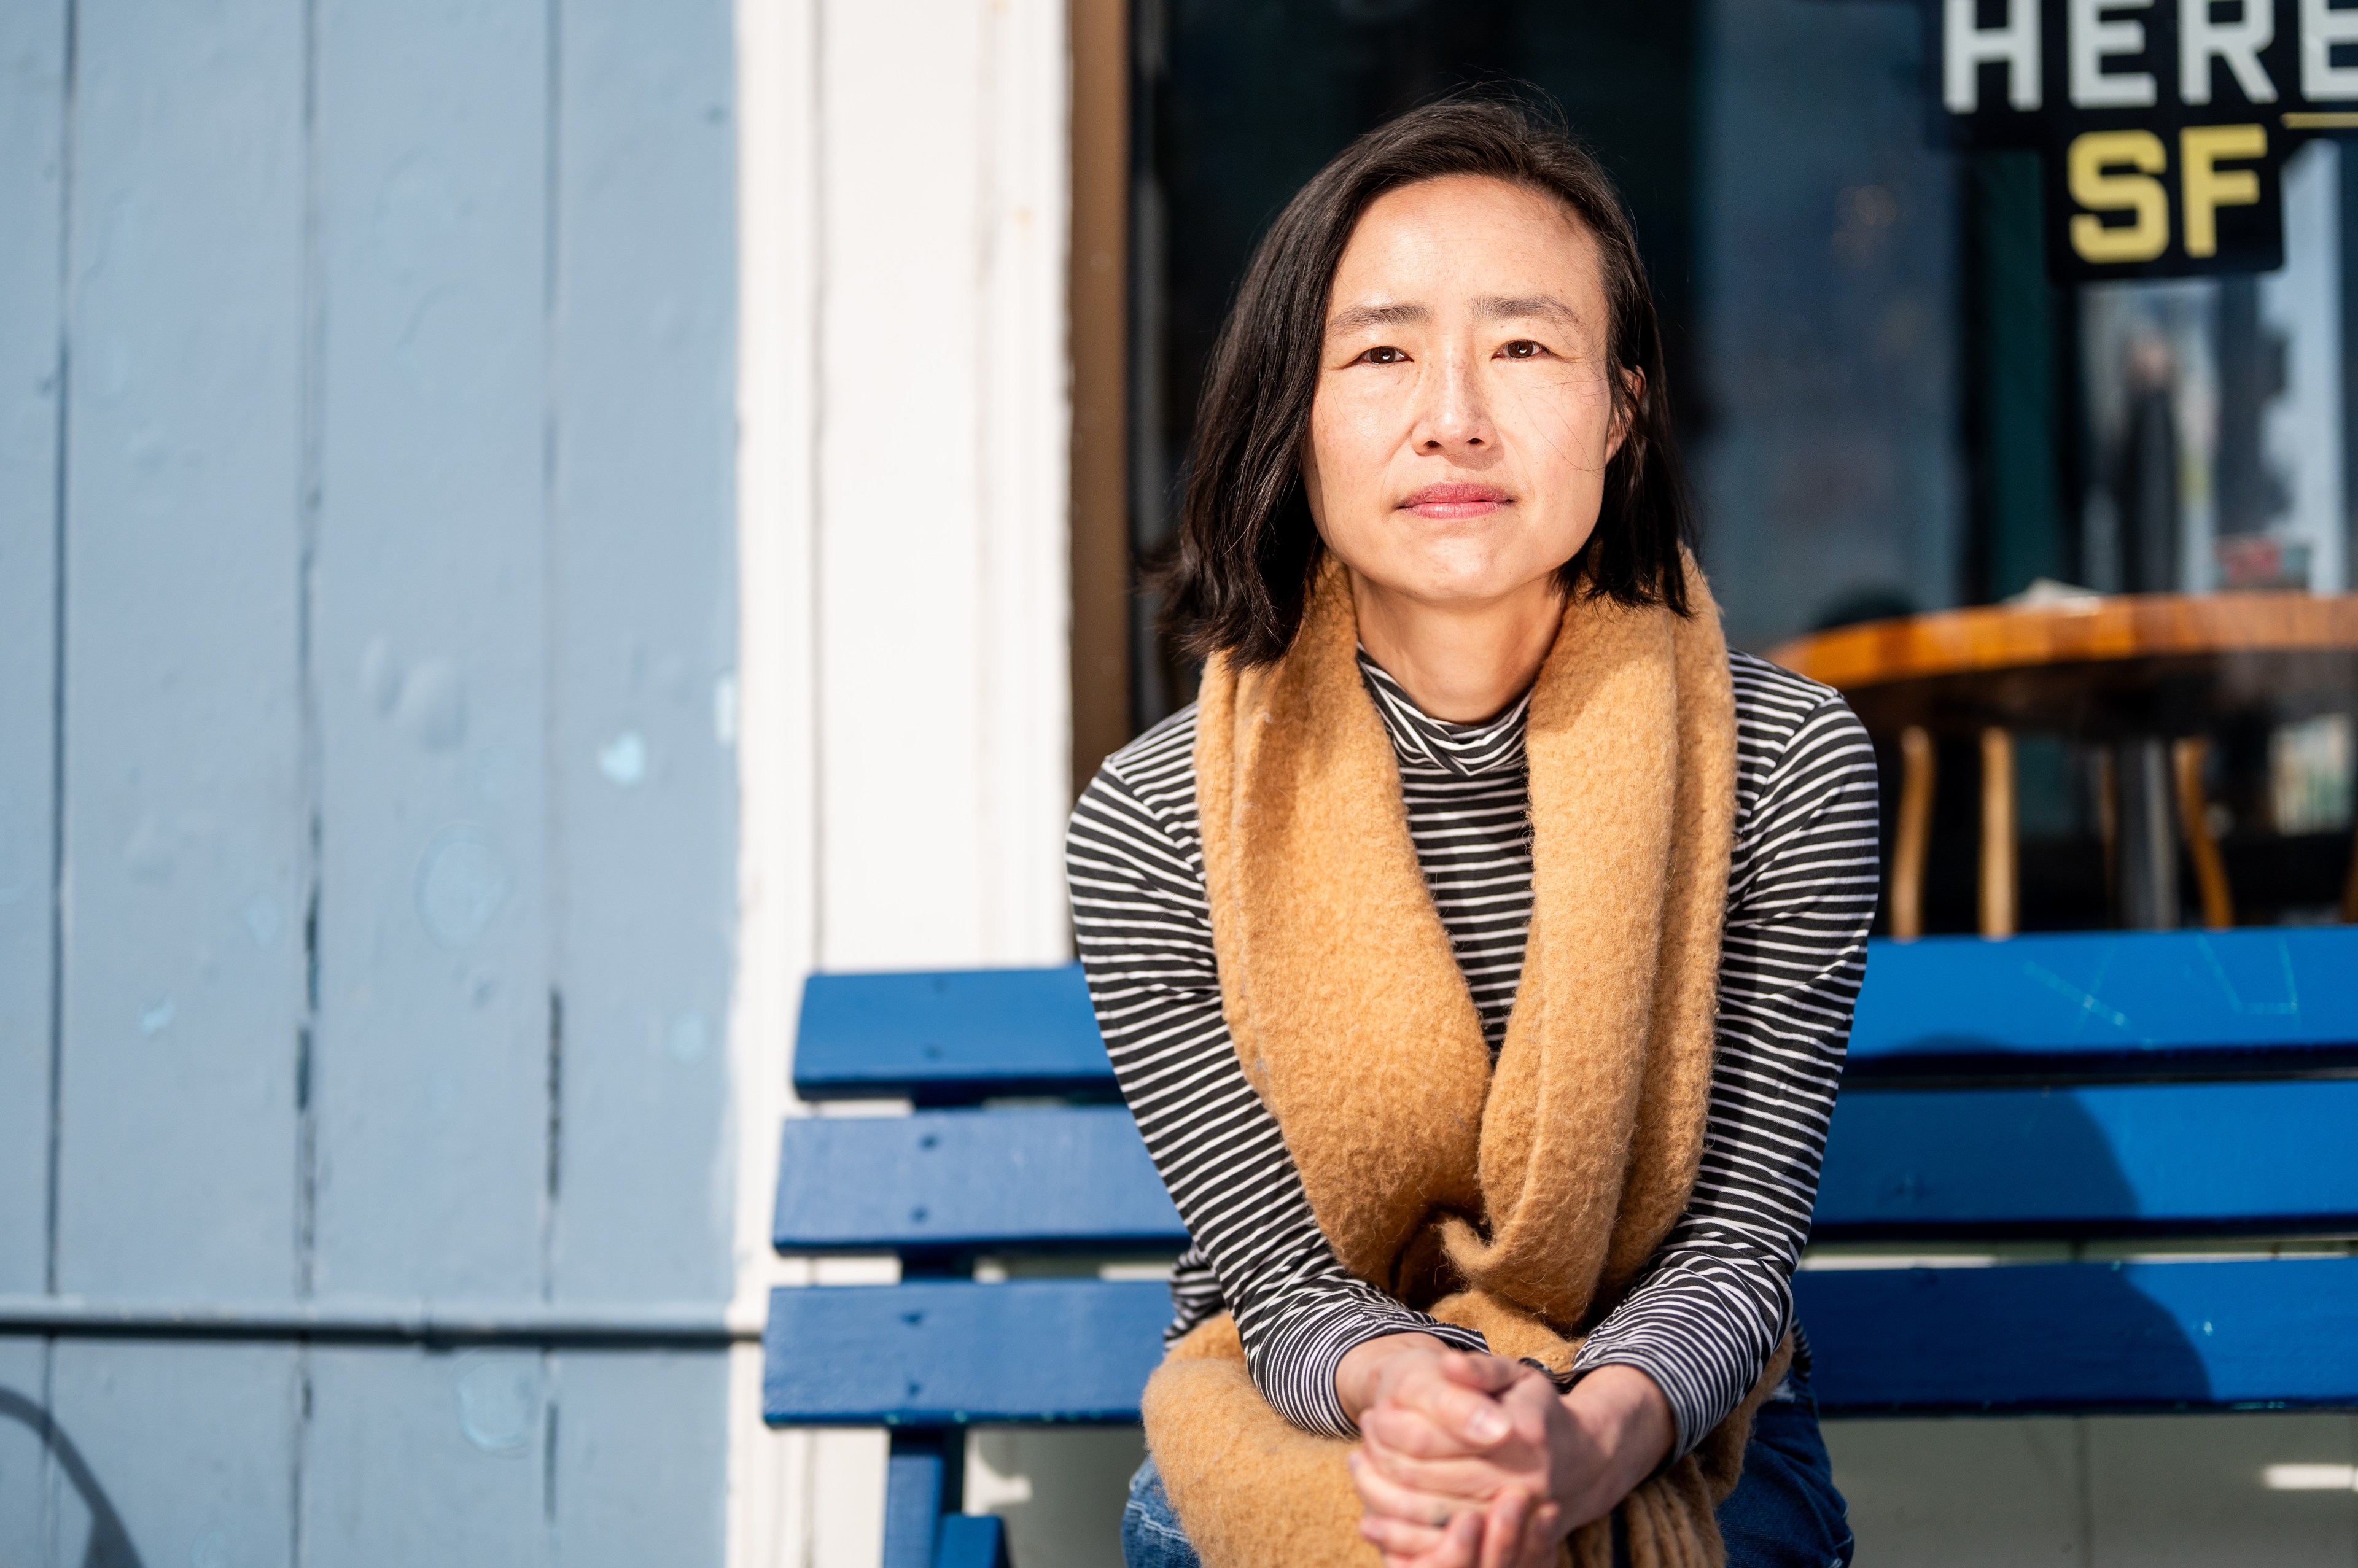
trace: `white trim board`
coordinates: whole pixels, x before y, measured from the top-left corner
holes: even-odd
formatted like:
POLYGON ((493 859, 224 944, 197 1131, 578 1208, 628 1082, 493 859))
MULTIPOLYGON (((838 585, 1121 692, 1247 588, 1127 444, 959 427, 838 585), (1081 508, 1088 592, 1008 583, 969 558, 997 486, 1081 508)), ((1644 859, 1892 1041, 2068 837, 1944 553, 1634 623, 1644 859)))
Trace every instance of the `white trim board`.
MULTIPOLYGON (((786 1087, 795 1014, 809 970, 1051 963, 1070 956, 1061 860, 1069 751, 1066 267, 1069 91, 1065 6, 1052 0, 864 5, 834 0, 737 0, 740 229, 739 421, 741 889, 733 1018, 737 1322, 759 1322, 771 1287, 817 1282, 811 1268, 777 1260, 767 1243, 780 1119, 802 1112, 786 1087)), ((856 1568, 881 1557, 883 1440, 877 1433, 773 1433, 760 1423, 760 1349, 748 1344, 731 1354, 730 1568, 856 1568)))

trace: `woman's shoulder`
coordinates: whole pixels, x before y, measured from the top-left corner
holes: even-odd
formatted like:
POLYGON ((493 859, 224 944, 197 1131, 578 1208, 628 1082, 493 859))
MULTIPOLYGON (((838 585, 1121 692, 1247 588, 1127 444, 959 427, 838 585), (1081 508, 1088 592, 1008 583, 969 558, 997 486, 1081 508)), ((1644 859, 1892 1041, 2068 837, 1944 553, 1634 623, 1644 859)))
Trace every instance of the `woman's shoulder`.
POLYGON ((1195 815, 1194 757, 1197 708, 1193 702, 1148 729, 1104 761, 1086 795, 1112 795, 1133 801, 1165 821, 1192 825, 1195 815))
POLYGON ((1840 790, 1856 781, 1871 790, 1875 766, 1872 741, 1839 692, 1832 687, 1750 654, 1731 650, 1730 662, 1736 711, 1740 816, 1765 796, 1782 797, 1811 783, 1840 790))
POLYGON ((1838 690, 1746 651, 1729 649, 1729 661, 1739 722, 1794 730, 1831 704, 1848 711, 1838 690))
POLYGON ((1841 694, 1833 687, 1747 652, 1729 650, 1740 751, 1765 755, 1780 755, 1807 731, 1829 730, 1865 738, 1864 731, 1841 694))
POLYGON ((1105 760, 1074 806, 1066 827, 1065 855, 1068 882, 1084 955, 1109 932, 1175 921, 1185 943, 1208 936, 1193 763, 1195 710, 1192 705, 1158 723, 1105 760), (1160 907, 1162 914, 1150 916, 1141 912, 1160 907))

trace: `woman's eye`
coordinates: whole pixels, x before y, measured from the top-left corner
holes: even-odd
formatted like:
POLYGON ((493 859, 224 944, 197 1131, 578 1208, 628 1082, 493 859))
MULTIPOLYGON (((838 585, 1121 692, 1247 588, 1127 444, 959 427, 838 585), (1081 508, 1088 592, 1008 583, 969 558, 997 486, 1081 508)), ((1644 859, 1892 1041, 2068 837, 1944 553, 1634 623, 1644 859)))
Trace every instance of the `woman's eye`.
POLYGON ((1499 351, 1506 357, 1512 359, 1526 359, 1539 357, 1546 352, 1542 345, 1530 340, 1517 340, 1505 344, 1499 351))
POLYGON ((1357 362, 1385 365, 1405 362, 1406 357, 1403 351, 1392 347, 1383 346, 1369 349, 1357 357, 1357 362))

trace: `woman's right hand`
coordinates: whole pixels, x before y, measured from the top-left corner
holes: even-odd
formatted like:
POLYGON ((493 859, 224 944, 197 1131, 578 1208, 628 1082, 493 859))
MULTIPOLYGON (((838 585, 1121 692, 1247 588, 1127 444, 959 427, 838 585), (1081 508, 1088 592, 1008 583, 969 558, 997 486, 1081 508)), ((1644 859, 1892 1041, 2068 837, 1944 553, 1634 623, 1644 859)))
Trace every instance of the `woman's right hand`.
POLYGON ((1383 1552, 1388 1568, 1552 1568, 1557 1554, 1559 1507, 1544 1494, 1545 1461, 1522 1452, 1534 1420, 1511 1406, 1552 1398, 1552 1387, 1527 1367, 1492 1356, 1459 1352, 1427 1336, 1403 1334, 1355 1347, 1338 1370, 1337 1389, 1347 1410, 1362 1426, 1368 1444, 1350 1455, 1352 1473, 1365 1507, 1360 1532, 1383 1552), (1455 1456, 1464 1462, 1419 1467, 1434 1488, 1404 1485, 1370 1451, 1388 1446, 1386 1437, 1429 1460, 1455 1456))
POLYGON ((1415 1366, 1404 1367, 1391 1397, 1368 1411, 1360 1424, 1365 1443, 1350 1455, 1352 1476, 1363 1503, 1362 1533, 1385 1552, 1390 1568, 1538 1568, 1555 1563, 1558 1544, 1573 1529, 1606 1515, 1670 1454, 1676 1429, 1667 1400, 1649 1375, 1633 1367, 1612 1365, 1594 1370, 1565 1395, 1534 1369, 1490 1357, 1450 1357, 1429 1365, 1487 1402, 1509 1429, 1504 1436, 1486 1441, 1489 1422, 1463 1417, 1464 1400, 1434 1400, 1415 1366))

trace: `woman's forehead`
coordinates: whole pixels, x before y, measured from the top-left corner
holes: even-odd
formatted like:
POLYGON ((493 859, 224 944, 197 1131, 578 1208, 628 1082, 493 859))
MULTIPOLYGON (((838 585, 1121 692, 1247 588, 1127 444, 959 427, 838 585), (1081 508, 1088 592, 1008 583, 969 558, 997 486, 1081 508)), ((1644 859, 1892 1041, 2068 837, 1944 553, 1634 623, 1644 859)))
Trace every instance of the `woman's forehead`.
POLYGON ((1549 194, 1487 176, 1450 176, 1397 188, 1372 201, 1354 229, 1336 273, 1330 326, 1340 327, 1347 311, 1357 325, 1409 324, 1416 309, 1468 309, 1483 319, 1534 315, 1589 319, 1601 285, 1594 239, 1560 200, 1549 194))

